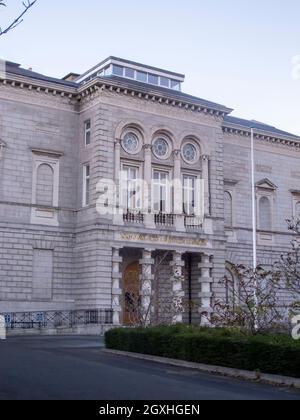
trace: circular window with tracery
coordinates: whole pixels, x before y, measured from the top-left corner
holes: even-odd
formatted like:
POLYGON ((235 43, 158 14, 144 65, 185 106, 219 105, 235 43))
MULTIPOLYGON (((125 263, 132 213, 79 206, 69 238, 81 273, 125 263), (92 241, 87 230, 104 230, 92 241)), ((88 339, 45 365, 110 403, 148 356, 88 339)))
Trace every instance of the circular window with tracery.
POLYGON ((183 147, 182 153, 184 160, 188 163, 195 163, 198 157, 198 152, 196 146, 191 143, 186 143, 183 147))
POLYGON ((157 138, 154 142, 153 147, 153 151, 156 157, 161 158, 167 158, 169 154, 169 145, 166 139, 162 138, 157 138))
POLYGON ((125 151, 131 154, 138 153, 140 144, 138 136, 134 133, 132 132, 128 132, 124 137, 122 141, 122 145, 125 151))

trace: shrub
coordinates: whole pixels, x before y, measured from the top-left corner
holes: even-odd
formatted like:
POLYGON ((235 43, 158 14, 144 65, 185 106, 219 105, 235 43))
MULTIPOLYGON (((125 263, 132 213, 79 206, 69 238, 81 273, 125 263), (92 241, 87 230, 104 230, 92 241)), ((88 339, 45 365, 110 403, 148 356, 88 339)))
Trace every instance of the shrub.
POLYGON ((112 349, 158 356, 200 363, 260 372, 296 377, 300 377, 300 341, 295 341, 287 335, 267 335, 247 336, 236 330, 193 327, 179 325, 170 327, 164 326, 159 327, 114 329, 106 333, 105 338, 107 348, 112 349))

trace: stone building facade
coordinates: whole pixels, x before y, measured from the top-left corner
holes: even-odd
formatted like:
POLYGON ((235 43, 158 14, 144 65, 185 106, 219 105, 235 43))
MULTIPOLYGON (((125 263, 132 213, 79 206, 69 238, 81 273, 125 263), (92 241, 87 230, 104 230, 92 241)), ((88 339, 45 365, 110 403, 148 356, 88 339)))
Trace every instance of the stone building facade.
POLYGON ((243 120, 230 116, 233 109, 182 93, 180 88, 185 76, 111 57, 82 75, 70 74, 60 81, 25 69, 14 63, 6 63, 6 72, 0 80, 0 312, 8 317, 15 313, 96 309, 112 311, 111 322, 116 325, 131 324, 131 300, 137 297, 145 317, 177 322, 207 323, 207 318, 200 315, 203 311, 210 313, 213 298, 225 298, 226 292, 220 282, 226 272, 233 276, 231 264, 252 262, 252 241, 250 129, 255 129, 257 214, 258 224, 258 255, 260 264, 269 265, 287 249, 291 239, 284 220, 300 212, 300 138, 259 122, 243 120), (170 313, 157 303, 171 298, 191 299, 198 304, 190 311, 170 313), (149 187, 146 200, 145 191, 137 186, 137 179, 143 179, 149 187), (104 182, 123 186, 110 194, 104 182), (203 210, 203 216, 194 214, 195 201, 203 210), (111 201, 115 197, 117 205, 110 213, 111 201), (169 185, 174 179, 182 181, 182 185, 169 185))

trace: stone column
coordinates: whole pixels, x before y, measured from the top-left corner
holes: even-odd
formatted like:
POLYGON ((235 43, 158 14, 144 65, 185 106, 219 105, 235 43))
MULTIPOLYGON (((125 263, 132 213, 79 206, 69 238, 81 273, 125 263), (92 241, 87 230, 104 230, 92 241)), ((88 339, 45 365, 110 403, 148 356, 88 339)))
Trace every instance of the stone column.
POLYGON ((113 248, 112 253, 112 298, 113 320, 113 325, 121 325, 121 316, 122 308, 121 301, 122 291, 120 286, 120 282, 122 278, 122 273, 120 269, 120 265, 123 260, 120 254, 120 248, 113 248))
POLYGON ((174 153, 174 213, 176 217, 175 220, 175 224, 176 230, 181 232, 185 232, 185 222, 183 214, 183 187, 182 183, 181 162, 181 150, 175 150, 174 153))
POLYGON ((202 254, 201 262, 198 267, 201 269, 201 277, 199 278, 199 282, 201 286, 201 292, 199 293, 199 297, 201 301, 200 308, 199 310, 201 315, 201 325, 205 326, 210 324, 210 317, 212 313, 212 287, 213 279, 211 275, 211 272, 213 268, 212 257, 208 254, 202 254))
POLYGON ((154 278, 154 276, 152 272, 152 268, 155 262, 152 256, 152 249, 145 249, 143 252, 143 256, 139 263, 142 267, 142 273, 140 277, 140 281, 141 285, 140 284, 141 307, 141 315, 144 325, 149 325, 151 321, 152 305, 152 285, 154 278))
POLYGON ((143 201, 144 199, 143 207, 145 214, 145 224, 146 228, 151 228, 149 229, 155 228, 154 217, 152 213, 152 145, 147 143, 144 147, 144 156, 145 160, 144 165, 144 182, 143 201))
POLYGON ((172 293, 174 314, 172 314, 172 320, 173 324, 179 323, 183 323, 183 316, 184 310, 183 303, 183 299, 185 295, 183 288, 184 277, 183 272, 183 267, 186 265, 182 259, 182 253, 175 251, 173 254, 173 261, 171 261, 170 265, 172 269, 172 278, 171 276, 172 284, 172 293))
POLYGON ((210 157, 207 155, 203 155, 202 158, 202 178, 204 181, 204 200, 205 216, 211 215, 210 214, 210 191, 209 184, 210 180, 209 167, 209 163, 210 157))

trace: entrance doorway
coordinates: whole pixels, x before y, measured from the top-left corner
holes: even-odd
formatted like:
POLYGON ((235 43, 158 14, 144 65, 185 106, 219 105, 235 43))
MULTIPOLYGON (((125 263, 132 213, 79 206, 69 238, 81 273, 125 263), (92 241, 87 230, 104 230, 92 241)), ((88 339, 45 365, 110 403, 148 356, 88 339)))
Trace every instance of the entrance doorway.
POLYGON ((141 267, 138 261, 136 261, 128 265, 125 271, 124 276, 124 292, 123 299, 124 303, 123 310, 123 324, 126 326, 133 326, 139 324, 140 308, 140 281, 141 267))

